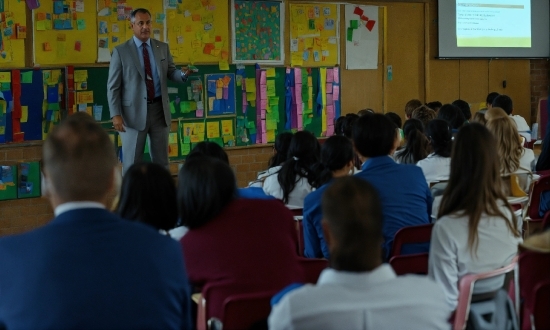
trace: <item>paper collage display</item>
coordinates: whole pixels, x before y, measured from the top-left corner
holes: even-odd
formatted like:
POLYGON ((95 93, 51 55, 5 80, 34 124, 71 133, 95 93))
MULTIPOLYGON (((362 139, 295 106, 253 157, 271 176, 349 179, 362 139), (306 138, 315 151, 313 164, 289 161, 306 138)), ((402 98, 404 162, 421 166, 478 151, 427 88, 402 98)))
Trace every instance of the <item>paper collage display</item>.
POLYGON ((7 200, 37 197, 41 196, 40 177, 40 166, 39 162, 24 162, 22 163, 0 164, 0 200, 7 200))
POLYGON ((0 67, 25 67, 25 47, 24 40, 27 36, 26 15, 25 4, 15 0, 5 0, 0 2, 0 67))
POLYGON ((373 6, 345 5, 346 35, 346 69, 352 70, 355 69, 378 69, 379 34, 378 13, 378 6, 373 6))
POLYGON ((187 1, 168 1, 166 6, 167 22, 167 35, 170 46, 170 50, 175 62, 182 63, 219 63, 220 70, 229 70, 229 63, 228 6, 227 0, 210 0, 206 1, 198 0, 191 0, 187 1))
POLYGON ((94 95, 92 90, 88 90, 88 70, 81 69, 79 70, 74 70, 74 67, 69 67, 68 77, 69 109, 70 109, 69 114, 77 112, 86 112, 97 121, 103 121, 103 106, 94 103, 94 95))
MULTIPOLYGON (((230 147, 235 146, 235 137, 234 133, 235 121, 235 117, 222 117, 224 118, 208 119, 199 121, 197 120, 180 120, 178 126, 179 142, 180 152, 181 156, 187 156, 197 143, 204 141, 214 142, 223 147, 225 146, 230 147)), ((170 133, 171 137, 170 138, 169 144, 176 147, 173 140, 177 139, 176 135, 171 135, 177 133, 170 133)))
MULTIPOLYGON (((277 128, 280 116, 279 109, 279 96, 277 96, 275 81, 273 78, 275 77, 275 68, 264 70, 260 69, 256 70, 256 110, 257 127, 259 130, 256 135, 256 143, 274 143, 277 132, 277 128)), ((251 92, 248 89, 248 78, 247 81, 247 92, 251 92)))
POLYGON ((290 46, 291 64, 293 67, 300 66, 330 66, 339 64, 339 5, 319 3, 311 4, 296 4, 290 3, 290 46))
POLYGON ((232 49, 233 61, 237 63, 259 63, 284 64, 284 4, 280 1, 275 1, 253 2, 249 1, 235 0, 232 7, 233 35, 232 49))
POLYGON ((145 8, 151 12, 151 18, 152 26, 150 26, 150 36, 154 39, 164 41, 164 34, 165 14, 162 5, 152 1, 147 1, 127 0, 129 1, 98 0, 97 5, 97 62, 109 62, 113 48, 125 42, 133 36, 133 31, 130 27, 130 15, 133 10, 137 8, 145 8))
POLYGON ((60 69, 53 69, 51 70, 42 70, 43 78, 44 95, 43 106, 43 116, 44 120, 43 125, 43 139, 45 139, 55 123, 56 125, 60 120, 61 101, 63 100, 64 86, 62 82, 62 73, 60 69))
POLYGON ((232 115, 236 115, 235 84, 235 74, 207 74, 205 76, 207 108, 207 116, 232 115))
POLYGON ((203 118, 205 106, 204 103, 203 82, 200 78, 192 76, 184 88, 185 92, 181 96, 177 87, 169 87, 168 92, 170 100, 170 110, 173 119, 178 117, 193 118, 203 118))
POLYGON ((16 184, 17 176, 17 165, 8 165, 4 164, 0 166, 0 200, 8 200, 17 198, 17 188, 16 184))

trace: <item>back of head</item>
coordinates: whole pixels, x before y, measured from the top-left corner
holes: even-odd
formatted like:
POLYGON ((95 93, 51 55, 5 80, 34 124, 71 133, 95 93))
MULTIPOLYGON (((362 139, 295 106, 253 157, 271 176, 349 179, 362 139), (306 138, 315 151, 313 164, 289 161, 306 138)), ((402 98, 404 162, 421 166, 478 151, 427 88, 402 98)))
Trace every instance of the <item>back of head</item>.
POLYGON ((424 133, 424 125, 420 120, 412 118, 404 122, 403 131, 406 141, 404 148, 394 155, 397 162, 404 163, 411 163, 415 164, 428 156, 428 152, 429 142, 424 133))
POLYGON ((197 144, 191 151, 187 156, 186 159, 189 159, 198 156, 206 156, 214 158, 222 161, 229 165, 229 159, 227 153, 223 149, 223 148, 216 143, 208 141, 202 141, 197 144))
POLYGON ((442 106, 443 104, 439 101, 434 101, 426 103, 426 106, 433 110, 437 113, 442 106))
MULTIPOLYGON (((484 125, 488 122, 487 121, 485 117, 485 113, 481 112, 476 112, 476 113, 472 119, 472 122, 475 122, 484 125)), ((488 109, 487 112, 489 111, 488 109)))
POLYGON ((286 161, 288 154, 288 150, 294 133, 288 132, 284 132, 279 134, 278 134, 275 140, 274 147, 274 151, 275 151, 274 155, 270 159, 268 165, 269 168, 279 166, 286 161))
POLYGON ((512 100, 509 96, 502 94, 503 95, 499 95, 493 100, 492 105, 492 107, 498 107, 503 109, 508 115, 512 114, 513 108, 513 104, 512 100))
POLYGON ((451 103, 454 105, 458 107, 461 111, 466 121, 470 120, 472 116, 471 117, 471 112, 470 105, 466 101, 459 99, 451 103))
POLYGON ((500 169, 501 173, 513 173, 519 168, 521 155, 523 151, 523 148, 521 144, 520 136, 517 130, 515 122, 508 116, 494 118, 488 121, 486 125, 488 129, 493 135, 497 142, 497 150, 500 163, 500 169))
POLYGON ((361 117, 358 119, 353 128, 353 142, 358 153, 364 157, 373 158, 371 157, 385 156, 389 155, 393 150, 395 145, 395 141, 397 137, 397 128, 394 123, 383 114, 374 114, 361 117))
MULTIPOLYGON (((343 123, 342 130, 344 136, 351 139, 353 126, 358 119, 361 118, 357 115, 352 113, 350 114, 346 114, 345 119, 343 123)), ((369 113, 362 115, 369 115, 369 113)))
POLYGON ((444 157, 450 157, 451 153, 452 143, 452 130, 450 126, 446 121, 439 119, 434 119, 429 123, 427 127, 426 132, 434 153, 437 155, 444 157))
MULTIPOLYGON (((448 185, 444 192, 439 209, 438 217, 450 214, 461 214, 469 217, 469 234, 468 245, 474 253, 477 246, 477 228, 482 214, 498 216, 508 220, 500 211, 499 204, 504 203, 509 209, 510 207, 503 193, 496 149, 497 141, 486 127, 476 122, 461 128, 455 138, 451 159, 451 170, 448 185)), ((513 233, 517 233, 517 226, 514 218, 507 222, 513 233)))
POLYGON ((131 166, 124 175, 119 202, 116 211, 122 218, 146 223, 158 229, 169 230, 175 227, 178 219, 176 197, 176 189, 174 180, 168 171, 161 165, 154 163, 136 163, 131 166))
POLYGON ((228 164, 218 159, 206 156, 197 156, 190 159, 187 159, 179 173, 178 182, 178 194, 177 198, 180 217, 183 224, 191 229, 200 227, 216 217, 223 209, 227 205, 237 197, 237 188, 235 176, 228 164))
POLYGON ((337 135, 344 136, 343 128, 345 121, 345 116, 341 116, 337 118, 334 125, 335 127, 335 131, 334 135, 337 135))
POLYGON ((489 109, 486 111, 484 116, 486 121, 489 121, 498 118, 504 118, 508 117, 508 115, 502 108, 498 107, 491 107, 493 108, 489 109))
POLYGON ((367 108, 359 110, 357 114, 359 117, 369 114, 373 114, 376 112, 372 109, 370 108, 367 108))
POLYGON ((117 162, 114 146, 105 130, 98 125, 93 118, 85 113, 79 112, 64 119, 58 126, 54 127, 44 143, 43 150, 44 173, 51 186, 51 193, 56 195, 62 202, 75 201, 98 201, 103 199, 113 187, 114 173, 117 162))
POLYGON ((327 139, 321 147, 321 154, 320 163, 316 170, 316 177, 313 186, 317 188, 323 185, 332 179, 332 172, 343 168, 354 160, 353 146, 351 142, 348 138, 341 136, 332 136, 327 139))
POLYGON ((436 115, 435 111, 431 109, 424 105, 422 105, 416 109, 412 112, 411 119, 417 119, 423 122, 424 127, 427 127, 427 125, 431 120, 435 119, 436 115))
POLYGON ((401 117, 397 114, 393 112, 389 112, 385 113, 386 118, 387 116, 400 130, 402 127, 402 121, 401 117))
POLYGON ((440 109, 437 115, 437 119, 442 119, 446 121, 450 124, 453 129, 458 129, 464 124, 465 120, 464 116, 461 110, 457 106, 450 104, 444 104, 440 109))
POLYGON ((500 94, 496 92, 492 92, 488 94, 486 98, 486 104, 492 106, 492 104, 495 98, 500 95, 500 94))
POLYGON ((356 272, 361 272, 373 270, 381 264, 382 227, 383 220, 382 209, 378 194, 372 185, 366 181, 354 176, 337 178, 323 194, 322 203, 323 221, 329 232, 330 258, 331 267, 337 270, 356 272))
POLYGON ((311 186, 315 178, 315 174, 313 168, 315 164, 319 161, 320 151, 320 146, 318 140, 312 133, 305 131, 299 131, 292 137, 287 156, 287 160, 282 166, 278 174, 278 180, 283 192, 283 202, 288 204, 288 197, 294 188, 299 177, 305 177, 311 186))
POLYGON ((422 102, 420 100, 416 99, 411 99, 413 100, 408 101, 405 106, 405 113, 407 118, 411 118, 412 114, 413 111, 419 107, 422 106, 422 102))

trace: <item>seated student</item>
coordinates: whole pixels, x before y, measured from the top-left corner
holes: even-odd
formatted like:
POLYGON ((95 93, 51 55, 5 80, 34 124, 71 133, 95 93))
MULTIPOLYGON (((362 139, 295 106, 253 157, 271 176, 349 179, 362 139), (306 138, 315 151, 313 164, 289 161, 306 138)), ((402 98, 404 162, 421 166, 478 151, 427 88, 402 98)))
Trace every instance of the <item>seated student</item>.
POLYGON ((405 138, 405 145, 400 149, 393 154, 394 161, 401 164, 415 164, 419 161, 427 157, 429 153, 429 141, 423 132, 424 132, 424 126, 420 120, 411 118, 404 123, 403 130, 405 138))
POLYGON ((376 112, 372 109, 370 108, 367 108, 359 110, 357 114, 359 117, 369 114, 373 114, 376 112))
MULTIPOLYGON (((225 162, 206 156, 196 156, 187 160, 179 173, 178 182, 178 206, 181 220, 190 230, 180 241, 185 259, 190 282, 198 288, 210 283, 231 282, 250 290, 279 290, 292 283, 302 281, 303 277, 298 260, 295 222, 289 210, 279 200, 250 200, 237 198, 236 180, 232 170, 225 162)), ((216 316, 222 306, 218 306, 216 316)))
POLYGON ((486 122, 493 119, 500 118, 504 118, 508 117, 508 116, 504 110, 502 108, 498 107, 491 107, 493 108, 487 110, 484 115, 486 122))
POLYGON ((440 181, 447 181, 450 173, 450 169, 452 142, 452 131, 450 126, 446 121, 439 119, 435 119, 429 123, 426 132, 430 141, 430 144, 433 151, 428 157, 418 162, 417 164, 422 170, 428 184, 440 181))
POLYGON ((466 101, 460 99, 453 101, 451 104, 457 106, 461 111, 465 120, 465 122, 470 122, 468 121, 472 118, 470 106, 466 101))
MULTIPOLYGON (((363 162, 362 172, 355 175, 366 180, 375 187, 380 195, 384 216, 384 248, 387 255, 391 249, 395 233, 403 227, 430 223, 430 216, 432 204, 432 196, 421 169, 414 165, 397 164, 389 155, 395 150, 398 142, 397 130, 395 126, 388 118, 381 114, 377 114, 369 116, 362 117, 356 122, 353 132, 353 140, 355 148, 363 162)), ((404 253, 427 252, 427 246, 406 246, 404 253)))
POLYGON ((288 150, 294 133, 288 132, 284 132, 277 135, 273 148, 273 156, 269 159, 268 164, 268 170, 258 173, 257 179, 249 184, 249 187, 262 187, 264 179, 268 176, 274 173, 274 168, 281 166, 287 159, 288 150))
POLYGON ((433 101, 431 102, 426 103, 426 104, 427 107, 433 110, 437 113, 442 106, 442 103, 439 101, 433 101))
POLYGON ((281 200, 290 208, 303 208, 304 197, 312 191, 312 183, 316 178, 316 174, 314 170, 314 165, 319 161, 320 144, 312 133, 305 131, 301 131, 294 134, 289 148, 287 161, 282 166, 274 167, 274 173, 270 175, 264 180, 263 189, 266 194, 281 200))
POLYGON ((321 206, 321 198, 323 193, 333 180, 335 178, 348 175, 353 166, 354 153, 352 144, 350 140, 341 136, 332 136, 325 141, 321 148, 321 160, 317 170, 319 174, 314 183, 315 190, 308 194, 304 201, 303 217, 304 243, 304 255, 309 258, 329 258, 328 248, 324 239, 321 224, 322 217, 321 206))
POLYGON ((519 115, 512 115, 514 109, 512 99, 508 96, 503 94, 496 97, 493 101, 492 106, 494 107, 498 107, 502 108, 511 119, 513 119, 516 124, 519 134, 525 137, 527 141, 531 141, 531 129, 525 119, 519 115))
POLYGON ((401 117, 397 114, 393 112, 388 112, 383 115, 387 116, 400 130, 402 127, 402 121, 401 117))
POLYGON ((458 282, 462 276, 471 273, 478 273, 497 269, 509 263, 517 253, 517 246, 521 239, 518 223, 510 205, 503 194, 497 152, 497 142, 487 128, 476 123, 462 127, 455 139, 451 160, 451 172, 447 188, 442 196, 436 222, 432 234, 429 258, 429 276, 440 284, 446 293, 446 298, 449 311, 456 308, 458 296, 458 282))
POLYGON ((405 113, 406 119, 410 119, 412 115, 412 112, 419 107, 422 106, 422 102, 420 100, 416 99, 411 99, 413 100, 408 101, 405 106, 405 113))
POLYGON ((450 104, 444 104, 438 112, 437 119, 442 119, 448 122, 451 126, 455 135, 460 127, 462 127, 466 120, 461 110, 457 106, 450 104))
POLYGON ((498 92, 492 92, 488 94, 486 98, 486 109, 481 109, 480 111, 486 110, 485 111, 492 109, 492 104, 495 98, 500 95, 498 92))
POLYGON ((450 314, 445 305, 444 294, 439 286, 424 276, 410 275, 397 277, 390 265, 383 264, 381 246, 383 239, 382 231, 384 219, 379 199, 373 185, 354 176, 337 179, 324 193, 322 203, 324 217, 322 225, 330 252, 330 268, 323 270, 316 285, 308 284, 287 293, 273 307, 268 320, 269 329, 336 329, 450 329, 447 320, 450 314))
POLYGON ((474 116, 472 119, 472 122, 475 122, 484 125, 486 125, 487 119, 486 121, 485 114, 485 113, 481 111, 478 111, 474 116))
POLYGON ((432 120, 436 118, 436 114, 434 110, 431 109, 424 105, 423 105, 418 108, 414 110, 411 116, 411 119, 416 119, 420 120, 423 124, 424 127, 427 127, 428 123, 432 120))
POLYGON ((161 165, 154 163, 135 163, 128 169, 123 178, 120 195, 119 202, 115 211, 118 215, 125 219, 144 223, 151 226, 162 233, 166 233, 176 226, 178 219, 176 199, 176 189, 174 180, 168 171, 161 165))

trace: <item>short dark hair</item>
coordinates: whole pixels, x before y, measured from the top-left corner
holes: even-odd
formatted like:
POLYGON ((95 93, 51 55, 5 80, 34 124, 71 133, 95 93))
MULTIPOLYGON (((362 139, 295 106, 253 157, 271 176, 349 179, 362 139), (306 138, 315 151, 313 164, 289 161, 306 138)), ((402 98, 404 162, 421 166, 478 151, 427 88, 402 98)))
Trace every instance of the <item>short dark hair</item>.
POLYGON ((466 120, 470 120, 472 116, 471 113, 470 105, 466 101, 459 99, 451 103, 454 105, 458 107, 461 111, 465 119, 466 120))
POLYGON ((434 101, 426 103, 426 107, 427 106, 431 109, 437 112, 441 108, 443 104, 439 101, 434 101))
POLYGON ((397 127, 401 129, 402 127, 402 121, 401 117, 397 114, 393 112, 388 112, 384 114, 386 115, 385 116, 389 118, 397 127))
POLYGON ((359 110, 357 114, 359 117, 363 116, 367 114, 373 114, 376 112, 372 109, 370 108, 367 108, 359 110))
POLYGON ((452 130, 448 122, 441 119, 433 119, 428 125, 426 129, 426 133, 429 139, 434 153, 442 157, 450 157, 452 149, 452 130))
POLYGON ((393 148, 397 135, 396 126, 389 118, 382 114, 374 114, 361 117, 357 120, 353 128, 353 141, 356 149, 359 154, 365 157, 373 157, 389 155, 393 148))
POLYGON ((83 201, 90 200, 94 201, 105 197, 113 186, 114 173, 117 159, 114 147, 106 131, 90 116, 83 112, 77 112, 63 120, 59 125, 54 127, 44 143, 43 150, 43 160, 44 170, 59 197, 65 201, 83 201))
POLYGON ((128 169, 123 178, 119 202, 116 211, 121 217, 130 220, 134 220, 148 224, 158 229, 169 230, 175 227, 178 218, 176 198, 176 189, 174 180, 166 168, 156 163, 135 163, 128 169))
POLYGON ((416 99, 411 99, 413 100, 408 101, 405 106, 405 113, 407 118, 409 118, 412 116, 412 112, 416 109, 422 105, 422 103, 420 100, 416 99))
POLYGON ((343 136, 332 136, 327 139, 321 147, 321 159, 315 172, 317 173, 313 186, 317 189, 331 180, 333 176, 332 172, 343 168, 352 161, 354 160, 354 155, 353 146, 350 140, 343 136))
POLYGON ((465 119, 463 114, 461 110, 457 106, 450 104, 444 104, 440 109, 437 114, 437 119, 442 119, 446 121, 450 124, 453 129, 459 129, 465 123, 465 119))
POLYGON ((276 139, 273 147, 276 152, 270 159, 268 163, 269 168, 282 165, 286 161, 289 147, 293 136, 293 132, 284 132, 277 135, 276 139))
POLYGON ((224 207, 237 198, 237 188, 235 176, 228 164, 218 159, 202 155, 198 155, 186 161, 180 170, 178 180, 178 194, 177 198, 180 218, 183 224, 191 229, 200 227, 214 218, 221 212, 224 207))
POLYGON ((488 94, 486 98, 486 102, 487 104, 491 104, 491 106, 493 102, 496 97, 500 95, 498 92, 492 92, 488 94))
POLYGON ((432 120, 436 118, 436 112, 428 107, 424 105, 422 105, 413 111, 411 115, 411 119, 417 119, 423 122, 424 127, 426 127, 428 123, 432 120))
POLYGON ((513 104, 512 100, 509 96, 502 94, 503 95, 499 95, 493 100, 492 105, 492 107, 498 107, 502 108, 509 116, 512 113, 513 109, 513 104))
POLYGON ((330 233, 338 244, 331 246, 330 262, 332 267, 338 270, 357 272, 369 271, 380 265, 382 261, 381 254, 383 219, 381 203, 376 189, 367 181, 354 176, 347 176, 335 180, 323 194, 322 203, 323 221, 327 223, 330 233))
POLYGON ((229 159, 227 154, 221 146, 216 143, 208 141, 202 141, 197 144, 186 157, 187 161, 188 159, 198 156, 208 156, 222 161, 229 164, 229 159))
POLYGON ((148 14, 151 18, 152 16, 150 12, 150 11, 145 8, 138 8, 134 10, 133 10, 130 15, 130 20, 133 24, 136 14, 139 13, 144 14, 148 14))
MULTIPOLYGON (((352 113, 348 113, 350 114, 346 114, 342 127, 342 134, 346 137, 351 139, 353 126, 358 119, 361 117, 356 114, 352 113)), ((370 114, 368 113, 362 116, 368 115, 370 114)))

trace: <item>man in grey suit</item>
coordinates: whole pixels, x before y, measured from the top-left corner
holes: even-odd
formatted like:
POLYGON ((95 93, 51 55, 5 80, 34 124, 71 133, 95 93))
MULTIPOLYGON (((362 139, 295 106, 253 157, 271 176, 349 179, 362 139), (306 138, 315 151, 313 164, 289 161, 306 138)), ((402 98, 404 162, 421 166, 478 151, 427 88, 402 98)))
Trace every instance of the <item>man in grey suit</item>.
POLYGON ((134 35, 130 40, 114 48, 111 59, 107 87, 107 91, 110 113, 114 128, 119 131, 122 140, 123 162, 123 174, 135 162, 141 162, 147 137, 149 135, 151 160, 168 168, 168 138, 170 130, 171 119, 167 86, 167 79, 177 82, 185 82, 190 72, 186 67, 182 67, 181 71, 176 69, 167 43, 162 42, 150 38, 151 26, 151 14, 147 9, 137 8, 131 14, 131 25, 134 35))

